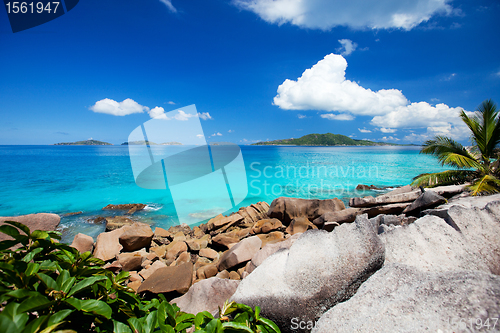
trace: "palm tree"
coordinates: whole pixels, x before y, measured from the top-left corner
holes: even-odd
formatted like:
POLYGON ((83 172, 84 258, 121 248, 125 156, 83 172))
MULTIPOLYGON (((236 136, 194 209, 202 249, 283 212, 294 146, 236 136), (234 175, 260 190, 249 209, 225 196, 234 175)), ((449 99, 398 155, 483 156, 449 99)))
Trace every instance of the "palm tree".
POLYGON ((437 136, 433 139, 426 141, 420 153, 436 156, 442 165, 453 167, 455 169, 436 173, 426 173, 415 177, 412 186, 430 186, 460 184, 469 182, 468 188, 474 196, 480 194, 488 194, 500 192, 500 156, 498 146, 500 142, 500 118, 495 103, 491 100, 485 100, 477 109, 474 115, 470 117, 462 110, 460 116, 471 132, 471 147, 465 147, 450 138, 443 136, 437 136))

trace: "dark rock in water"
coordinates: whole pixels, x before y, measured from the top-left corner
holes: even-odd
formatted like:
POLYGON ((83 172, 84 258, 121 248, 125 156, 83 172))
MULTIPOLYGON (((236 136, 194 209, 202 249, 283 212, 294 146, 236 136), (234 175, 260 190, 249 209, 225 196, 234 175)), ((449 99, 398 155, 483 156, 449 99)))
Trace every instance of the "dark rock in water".
POLYGON ((257 305, 261 307, 263 316, 272 320, 279 326, 282 332, 303 332, 309 330, 299 329, 292 329, 291 324, 293 320, 315 322, 322 314, 335 305, 350 298, 364 281, 382 266, 384 261, 384 246, 378 237, 375 229, 370 221, 365 216, 358 216, 354 223, 344 224, 336 228, 331 232, 316 230, 311 230, 304 233, 297 239, 289 249, 282 249, 270 256, 250 274, 242 280, 237 290, 231 299, 253 307, 257 305))
POLYGON ((271 218, 277 218, 286 226, 288 226, 292 220, 298 217, 306 218, 311 221, 330 211, 337 211, 345 209, 343 202, 337 198, 324 200, 314 199, 309 200, 305 199, 282 197, 273 200, 267 215, 271 218))
POLYGON ((380 190, 383 188, 376 187, 378 186, 370 185, 358 184, 355 189, 359 191, 376 190, 380 190))
POLYGON ((438 194, 432 191, 426 191, 420 195, 414 202, 403 210, 403 213, 407 215, 416 215, 420 216, 421 211, 438 206, 439 205, 447 202, 445 198, 438 194))
POLYGON ((176 303, 180 310, 187 313, 198 313, 204 311, 208 311, 209 313, 213 313, 223 306, 225 301, 233 295, 240 282, 238 281, 226 279, 221 279, 216 277, 212 277, 205 280, 200 281, 192 285, 188 292, 183 296, 173 299, 170 303, 176 303))
POLYGON ((144 281, 138 289, 138 294, 147 291, 157 294, 173 292, 186 293, 189 289, 192 283, 193 273, 193 264, 189 262, 178 266, 159 268, 150 276, 144 281))
MULTIPOLYGON (((39 213, 37 214, 32 214, 13 217, 0 217, 0 225, 4 225, 3 221, 12 221, 21 223, 25 225, 29 228, 31 232, 35 230, 54 231, 58 225, 60 221, 60 216, 56 214, 44 213, 39 213)), ((0 241, 7 240, 11 240, 14 239, 4 233, 0 233, 0 241)))
POLYGON ((122 204, 114 205, 110 204, 101 209, 103 210, 127 210, 127 214, 131 215, 137 211, 144 209, 147 206, 144 204, 122 204))
MULTIPOLYGON (((478 271, 454 271, 435 273, 422 272, 415 268, 399 264, 388 264, 375 273, 363 284, 352 298, 345 302, 338 304, 323 315, 317 323, 312 332, 317 333, 346 332, 371 332, 375 333, 394 332, 469 332, 470 320, 475 324, 477 320, 484 324, 489 317, 489 321, 500 316, 500 277, 491 274, 478 271)), ((480 330, 475 326, 471 331, 489 331, 482 325, 480 330)), ((498 327, 492 331, 498 332, 498 327)))
POLYGON ((83 211, 79 211, 77 212, 73 212, 62 214, 61 217, 67 217, 77 215, 79 215, 83 213, 83 211))
POLYGON ((96 216, 98 217, 92 217, 87 219, 87 221, 92 223, 97 224, 106 223, 106 218, 101 216, 96 216))
POLYGON ((124 216, 118 216, 114 217, 107 217, 105 218, 106 222, 106 231, 111 231, 122 227, 128 225, 132 225, 135 221, 132 220, 124 216))

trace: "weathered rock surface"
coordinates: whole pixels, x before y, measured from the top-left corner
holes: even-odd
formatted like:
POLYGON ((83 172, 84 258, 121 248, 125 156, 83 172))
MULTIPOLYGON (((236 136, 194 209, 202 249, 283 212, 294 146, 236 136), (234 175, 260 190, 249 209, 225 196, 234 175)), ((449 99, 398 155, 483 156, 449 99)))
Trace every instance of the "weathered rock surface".
POLYGON ((262 309, 262 315, 276 322, 283 332, 291 332, 290 323, 293 318, 315 321, 326 311, 336 304, 345 300, 353 295, 361 283, 382 266, 384 259, 384 246, 378 237, 375 228, 366 216, 358 216, 354 224, 343 224, 330 233, 325 231, 311 230, 301 235, 289 249, 279 251, 269 257, 241 282, 232 300, 252 306, 259 305, 262 309))
POLYGON ((149 247, 154 234, 150 226, 144 223, 135 222, 131 226, 123 227, 124 231, 119 238, 120 244, 122 244, 125 251, 134 251, 140 249, 144 247, 149 247))
POLYGON ((308 230, 311 229, 317 229, 316 225, 315 225, 308 219, 304 217, 297 217, 292 220, 286 229, 286 232, 292 235, 299 233, 303 233, 308 230))
POLYGON ((357 216, 362 214, 363 210, 359 208, 347 208, 347 209, 331 212, 327 212, 319 217, 313 220, 313 222, 319 229, 323 226, 325 222, 336 222, 340 224, 353 222, 357 216))
POLYGON ((134 221, 127 217, 123 216, 117 216, 113 217, 107 217, 105 218, 106 222, 106 231, 110 231, 118 229, 124 226, 128 226, 133 224, 135 222, 134 221))
POLYGON ((113 259, 119 254, 123 247, 119 241, 119 237, 123 234, 124 230, 120 228, 112 231, 99 234, 97 238, 93 255, 98 258, 105 261, 113 259))
POLYGON ((190 262, 172 267, 166 267, 158 269, 142 283, 137 292, 139 293, 147 291, 157 294, 160 293, 166 293, 175 291, 181 293, 186 293, 191 285, 193 276, 193 264, 190 262))
POLYGON ((93 238, 87 235, 80 233, 78 233, 74 238, 72 243, 73 244, 69 245, 75 248, 80 252, 83 253, 83 252, 92 251, 94 242, 93 238))
POLYGON ((164 263, 160 261, 156 261, 153 263, 148 267, 146 267, 138 273, 144 280, 148 279, 149 277, 159 269, 167 267, 168 266, 164 263))
POLYGON ((289 249, 292 245, 299 237, 302 234, 295 234, 284 241, 268 244, 264 246, 252 257, 251 261, 247 264, 246 269, 247 272, 250 273, 257 267, 262 264, 262 262, 270 256, 278 251, 282 249, 289 249))
POLYGON ((414 267, 423 271, 473 270, 490 271, 482 255, 473 249, 469 248, 469 242, 465 236, 451 227, 442 219, 435 216, 426 216, 419 219, 410 225, 394 228, 383 233, 379 236, 384 243, 386 251, 385 256, 385 264, 398 263, 414 267))
POLYGON ((283 226, 280 220, 276 219, 262 219, 255 223, 255 224, 252 228, 250 233, 252 234, 267 233, 272 232, 270 231, 280 230, 283 226))
POLYGON ((141 210, 145 208, 147 206, 144 204, 122 204, 114 205, 110 204, 101 209, 103 210, 126 210, 129 215, 141 210))
POLYGON ((236 213, 228 216, 224 216, 220 214, 213 218, 208 221, 207 226, 209 231, 220 229, 223 229, 219 231, 222 232, 228 228, 232 226, 237 225, 242 222, 244 218, 240 215, 240 214, 236 213))
POLYGON ((209 313, 213 313, 217 311, 219 307, 222 308, 225 301, 233 295, 240 282, 234 280, 215 278, 217 277, 211 277, 209 278, 198 282, 192 285, 188 292, 182 296, 172 300, 171 303, 176 303, 180 310, 187 313, 193 313, 195 314, 204 311, 208 311, 209 313))
MULTIPOLYGON (((0 225, 4 224, 3 221, 12 221, 21 223, 27 226, 32 231, 37 230, 50 231, 54 231, 60 221, 60 217, 56 214, 44 213, 40 213, 36 214, 32 214, 13 217, 0 217, 0 225)), ((3 233, 0 233, 0 241, 14 239, 9 236, 3 233)))
POLYGON ((440 195, 432 191, 426 191, 419 196, 416 200, 403 210, 403 214, 420 216, 421 211, 426 210, 424 209, 435 207, 441 204, 446 203, 446 199, 440 195))
POLYGON ((117 259, 121 266, 123 271, 134 271, 140 269, 141 269, 141 265, 147 254, 146 252, 137 252, 133 253, 122 253, 117 256, 117 259))
MULTIPOLYGON (((477 271, 455 271, 435 273, 426 273, 405 265, 389 264, 371 276, 348 301, 338 304, 323 315, 316 324, 313 333, 349 332, 450 332, 477 331, 470 327, 469 319, 480 318, 483 323, 489 318, 498 318, 500 314, 500 277, 488 273, 477 271), (460 319, 465 319, 466 327, 460 323, 460 319)), ((499 332, 498 327, 494 331, 499 332)))
POLYGON ((217 266, 220 271, 226 270, 240 264, 251 260, 254 255, 260 250, 262 243, 261 239, 257 236, 252 236, 245 239, 238 243, 230 249, 223 254, 220 259, 217 266))
POLYGON ((299 217, 308 219, 312 221, 329 211, 336 211, 345 209, 343 202, 337 198, 324 200, 312 199, 313 200, 295 198, 279 197, 273 201, 269 209, 268 214, 269 218, 277 218, 286 226, 288 226, 292 220, 299 217))

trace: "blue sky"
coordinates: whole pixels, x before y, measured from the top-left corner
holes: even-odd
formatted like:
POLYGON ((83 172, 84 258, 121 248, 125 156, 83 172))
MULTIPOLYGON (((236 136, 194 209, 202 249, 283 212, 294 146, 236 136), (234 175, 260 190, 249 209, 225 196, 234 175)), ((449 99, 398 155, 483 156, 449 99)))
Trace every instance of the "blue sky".
POLYGON ((466 144, 468 134, 456 116, 459 109, 472 111, 484 100, 490 98, 500 104, 500 5, 499 1, 393 0, 366 1, 310 0, 190 0, 98 1, 82 0, 73 10, 55 20, 22 32, 12 33, 5 8, 0 11, 0 144, 50 144, 91 138, 118 144, 124 142, 136 127, 155 116, 193 104, 202 115, 201 120, 205 135, 210 140, 248 144, 256 141, 298 137, 311 133, 338 133, 361 139, 419 143, 438 134, 445 134, 466 144))

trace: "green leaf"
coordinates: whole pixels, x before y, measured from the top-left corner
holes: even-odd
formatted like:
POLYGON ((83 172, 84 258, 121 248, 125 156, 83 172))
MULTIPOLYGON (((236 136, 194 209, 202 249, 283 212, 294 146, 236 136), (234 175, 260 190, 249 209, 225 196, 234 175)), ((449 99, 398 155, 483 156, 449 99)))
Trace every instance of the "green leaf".
POLYGON ((29 277, 35 274, 39 271, 40 265, 40 264, 32 262, 30 262, 29 264, 28 262, 27 268, 25 272, 25 275, 29 277))
POLYGON ((133 317, 128 319, 129 326, 130 326, 133 332, 138 333, 142 333, 143 331, 142 326, 143 328, 142 322, 137 318, 133 317))
POLYGON ((39 294, 39 295, 32 297, 28 298, 21 303, 18 309, 19 312, 30 312, 45 308, 46 308, 53 303, 45 296, 39 294))
MULTIPOLYGON (((18 310, 20 304, 12 302, 4 307, 0 315, 0 332, 11 332, 7 330, 2 330, 3 326, 4 327, 9 330, 11 326, 9 320, 13 322, 17 328, 23 327, 29 319, 29 316, 25 313, 18 310)), ((13 331, 12 332, 15 333, 19 332, 21 330, 13 331)))
POLYGON ((45 231, 40 230, 36 230, 31 233, 31 238, 34 239, 45 239, 49 238, 49 234, 45 231))
POLYGON ((40 295, 41 294, 35 291, 30 291, 26 289, 17 289, 6 293, 7 296, 18 299, 28 297, 32 297, 40 295))
POLYGON ((260 311, 261 313, 261 308, 258 306, 256 306, 255 309, 255 319, 257 320, 259 319, 260 311))
POLYGON ((20 234, 18 229, 12 226, 8 225, 0 225, 0 232, 10 236, 16 240, 18 240, 22 235, 20 234))
POLYGON ((91 299, 85 300, 81 300, 74 298, 70 298, 63 300, 72 306, 76 309, 80 311, 88 312, 105 317, 106 319, 110 319, 112 314, 112 310, 110 306, 104 302, 99 300, 91 299))
POLYGON ((195 317, 193 314, 183 313, 179 315, 175 318, 176 323, 178 324, 186 321, 193 322, 195 317))
POLYGON ((113 320, 113 332, 116 333, 132 333, 130 327, 123 323, 115 320, 113 320))
POLYGON ((242 332, 253 333, 252 329, 251 329, 247 326, 244 324, 233 322, 223 322, 222 325, 224 329, 229 328, 234 331, 238 332, 242 332))
MULTIPOLYGON (((17 326, 21 323, 17 322, 15 322, 10 318, 4 315, 0 315, 0 332, 5 333, 19 333, 21 328, 17 326)), ((28 315, 25 314, 26 320, 30 319, 29 318, 28 315)))
POLYGON ((26 255, 22 260, 27 263, 33 260, 35 256, 44 250, 43 248, 35 248, 27 253, 26 255))
POLYGON ((205 331, 208 333, 217 333, 221 328, 222 330, 222 325, 219 319, 212 319, 205 327, 205 331))
POLYGON ((34 333, 38 331, 43 324, 47 319, 47 318, 46 314, 45 316, 40 316, 40 317, 35 319, 28 323, 22 331, 22 333, 34 333))
POLYGON ((0 242, 0 251, 4 251, 20 243, 16 240, 5 240, 0 242))
POLYGON ((64 309, 66 310, 61 310, 50 316, 47 323, 47 326, 51 326, 55 324, 63 321, 67 316, 71 314, 74 310, 70 309, 64 309))
POLYGON ((194 321, 196 327, 199 328, 214 319, 212 315, 207 311, 204 311, 197 314, 196 315, 194 321))
POLYGON ((105 280, 108 278, 105 276, 91 276, 93 277, 86 278, 82 280, 75 285, 73 286, 68 294, 68 296, 72 296, 73 295, 79 291, 92 285, 99 281, 105 280))
POLYGON ((43 282, 45 286, 49 289, 57 290, 58 288, 58 286, 55 280, 49 276, 43 273, 38 273, 37 275, 42 282, 43 282))
POLYGON ((266 326, 270 328, 272 331, 280 333, 281 332, 277 325, 272 321, 266 318, 261 318, 263 317, 259 318, 258 322, 261 323, 266 326))
POLYGON ((24 224, 19 222, 13 221, 5 221, 3 222, 12 225, 16 227, 22 231, 28 236, 30 235, 30 231, 28 227, 24 224))

